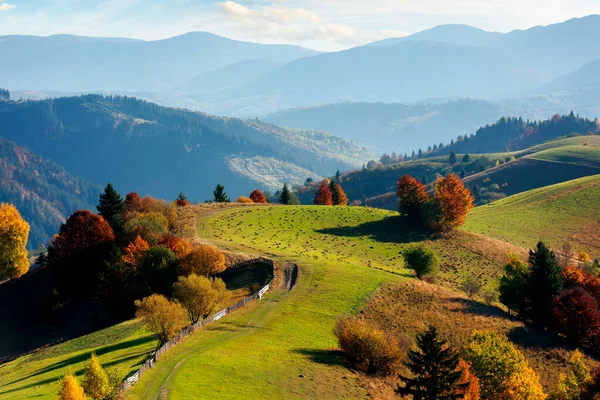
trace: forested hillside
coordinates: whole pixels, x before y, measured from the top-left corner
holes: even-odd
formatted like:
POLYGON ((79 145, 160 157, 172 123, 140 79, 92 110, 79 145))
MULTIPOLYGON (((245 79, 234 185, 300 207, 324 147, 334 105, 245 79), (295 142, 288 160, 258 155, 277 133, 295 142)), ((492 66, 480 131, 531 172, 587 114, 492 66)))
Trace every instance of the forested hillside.
MULTIPOLYGON (((356 167, 374 156, 350 142, 322 132, 289 130, 257 121, 215 117, 205 114, 166 108, 132 98, 88 95, 86 96, 40 101, 1 103, 0 108, 0 131, 4 137, 30 149, 93 182, 104 184, 110 180, 122 191, 135 191, 169 199, 183 190, 192 201, 202 201, 209 198, 213 187, 220 182, 230 189, 230 195, 246 194, 258 186, 266 186, 264 176, 256 176, 254 171, 240 171, 229 166, 257 156, 268 160, 277 160, 296 165, 302 176, 288 176, 289 183, 302 182, 312 175, 324 175, 333 170, 356 167)), ((273 188, 283 183, 270 181, 273 188)))
POLYGON ((33 250, 40 244, 47 244, 49 238, 57 232, 60 225, 74 211, 80 209, 92 209, 97 200, 100 191, 100 187, 81 178, 71 175, 61 167, 22 147, 0 137, 0 202, 6 202, 14 204, 19 210, 21 214, 31 225, 28 247, 33 250))

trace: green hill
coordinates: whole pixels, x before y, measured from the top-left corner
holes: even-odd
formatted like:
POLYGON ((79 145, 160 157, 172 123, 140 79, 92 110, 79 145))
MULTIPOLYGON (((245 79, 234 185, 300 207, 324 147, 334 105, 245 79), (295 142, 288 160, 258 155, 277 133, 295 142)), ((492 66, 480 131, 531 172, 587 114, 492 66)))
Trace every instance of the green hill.
POLYGON ((245 120, 221 117, 183 110, 166 108, 132 98, 89 95, 54 100, 0 103, 0 129, 2 136, 34 151, 84 178, 103 185, 110 180, 121 191, 137 191, 141 194, 170 199, 182 190, 193 201, 202 201, 209 198, 215 185, 220 182, 228 188, 231 196, 246 195, 257 187, 272 189, 281 187, 283 182, 249 168, 237 168, 241 164, 258 156, 266 164, 288 163, 290 174, 287 178, 288 183, 303 183, 308 177, 325 175, 330 170, 355 168, 374 156, 363 148, 348 141, 323 132, 291 130, 254 120, 245 120))
POLYGON ((558 249, 565 242, 572 244, 575 250, 588 252, 594 257, 600 256, 600 239, 599 233, 600 209, 597 204, 600 197, 600 174, 525 192, 474 209, 465 226, 466 230, 503 240, 522 246, 531 247, 539 240, 543 240, 558 249))
POLYGON ((57 232, 60 225, 70 214, 78 209, 92 209, 97 201, 101 188, 81 178, 71 175, 63 168, 22 147, 0 137, 0 202, 6 202, 14 204, 19 210, 24 219, 29 222, 31 227, 28 245, 29 249, 34 249, 41 244, 47 244, 49 238, 57 232))

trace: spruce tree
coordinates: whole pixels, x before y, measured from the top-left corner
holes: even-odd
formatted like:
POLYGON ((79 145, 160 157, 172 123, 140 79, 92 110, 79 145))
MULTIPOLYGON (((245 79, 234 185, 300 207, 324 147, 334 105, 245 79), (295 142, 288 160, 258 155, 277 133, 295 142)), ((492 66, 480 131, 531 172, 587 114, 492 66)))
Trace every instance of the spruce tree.
POLYGON ((470 156, 467 154, 465 154, 462 160, 463 163, 469 163, 471 160, 470 156))
POLYGON ((535 250, 531 250, 529 256, 530 271, 527 294, 529 298, 529 316, 532 321, 539 323, 544 326, 548 326, 552 319, 551 309, 552 299, 562 291, 563 285, 563 279, 561 275, 561 269, 556 259, 555 255, 543 242, 539 242, 535 250))
POLYGON ((285 182, 279 198, 280 204, 287 205, 289 205, 291 200, 291 193, 286 183, 285 182))
POLYGON ((399 377, 404 386, 398 385, 396 392, 402 396, 412 395, 413 400, 447 400, 462 399, 470 382, 460 384, 463 372, 457 369, 460 359, 458 353, 450 347, 440 338, 436 327, 430 326, 426 331, 417 335, 417 341, 418 351, 410 350, 408 354, 408 361, 404 362, 413 375, 413 378, 399 377))
POLYGON ((334 180, 336 181, 334 182, 339 182, 341 177, 341 172, 340 174, 339 168, 336 172, 334 180))
POLYGON ((124 206, 124 200, 120 195, 114 188, 110 182, 106 187, 104 191, 99 198, 99 204, 97 205, 97 209, 100 215, 110 224, 112 224, 114 217, 122 213, 124 206))
POLYGON ((452 164, 452 165, 457 163, 457 157, 454 151, 452 151, 449 157, 449 163, 452 164))
POLYGON ((231 201, 230 200, 225 190, 225 188, 222 184, 218 184, 213 192, 214 200, 214 202, 219 203, 228 203, 231 201))

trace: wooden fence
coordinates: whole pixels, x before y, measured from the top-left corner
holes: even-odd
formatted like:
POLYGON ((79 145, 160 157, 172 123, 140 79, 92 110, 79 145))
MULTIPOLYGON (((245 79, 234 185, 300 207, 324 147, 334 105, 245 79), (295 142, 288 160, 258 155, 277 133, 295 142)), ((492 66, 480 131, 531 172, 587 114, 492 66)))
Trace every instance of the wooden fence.
MULTIPOLYGON (((206 325, 222 318, 228 314, 245 306, 250 303, 262 299, 263 295, 270 289, 271 281, 259 291, 251 295, 244 298, 235 304, 228 307, 194 324, 183 329, 179 334, 152 353, 147 361, 133 374, 126 379, 121 386, 121 392, 135 384, 148 369, 153 368, 157 360, 169 349, 178 343, 184 338, 194 332, 206 325)), ((274 267, 274 261, 264 258, 256 258, 258 259, 249 260, 235 265, 229 268, 234 269, 242 268, 257 263, 264 263, 274 267)))

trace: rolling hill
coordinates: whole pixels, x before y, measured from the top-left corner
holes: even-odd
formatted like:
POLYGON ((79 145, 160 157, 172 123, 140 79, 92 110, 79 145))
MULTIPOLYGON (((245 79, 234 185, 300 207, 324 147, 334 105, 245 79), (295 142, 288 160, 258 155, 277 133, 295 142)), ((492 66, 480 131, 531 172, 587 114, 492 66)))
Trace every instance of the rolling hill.
POLYGON ((317 53, 300 47, 284 45, 266 45, 232 40, 204 32, 192 32, 187 34, 163 40, 147 41, 125 39, 80 37, 68 35, 58 35, 46 37, 28 36, 0 36, 0 63, 3 67, 3 74, 11 77, 5 84, 10 90, 51 90, 67 92, 101 91, 143 91, 156 92, 170 89, 201 73, 216 70, 243 61, 256 59, 285 62, 317 53))
POLYGON ((212 190, 219 181, 227 187, 231 196, 246 195, 256 187, 273 189, 281 187, 283 176, 275 179, 269 171, 269 166, 285 162, 290 175, 284 178, 291 183, 300 183, 312 176, 321 176, 337 169, 346 169, 358 166, 373 155, 350 142, 322 132, 291 130, 258 121, 216 117, 205 114, 166 108, 131 98, 90 95, 35 102, 18 102, 0 103, 0 130, 4 137, 32 150, 89 180, 104 185, 110 180, 122 192, 135 191, 169 200, 182 190, 194 201, 202 201, 211 197, 212 190), (265 168, 239 168, 249 161, 265 168))
POLYGON ((7 202, 15 205, 19 210, 22 216, 31 226, 28 245, 29 249, 35 249, 41 244, 46 245, 49 239, 57 232, 59 227, 70 214, 79 209, 93 209, 98 199, 101 187, 86 180, 72 175, 63 168, 49 161, 21 146, 0 137, 0 202, 7 202))
POLYGON ((370 46, 389 46, 408 41, 431 41, 467 46, 487 46, 503 34, 496 32, 490 32, 467 25, 451 24, 441 25, 403 37, 385 39, 367 44, 370 46))

